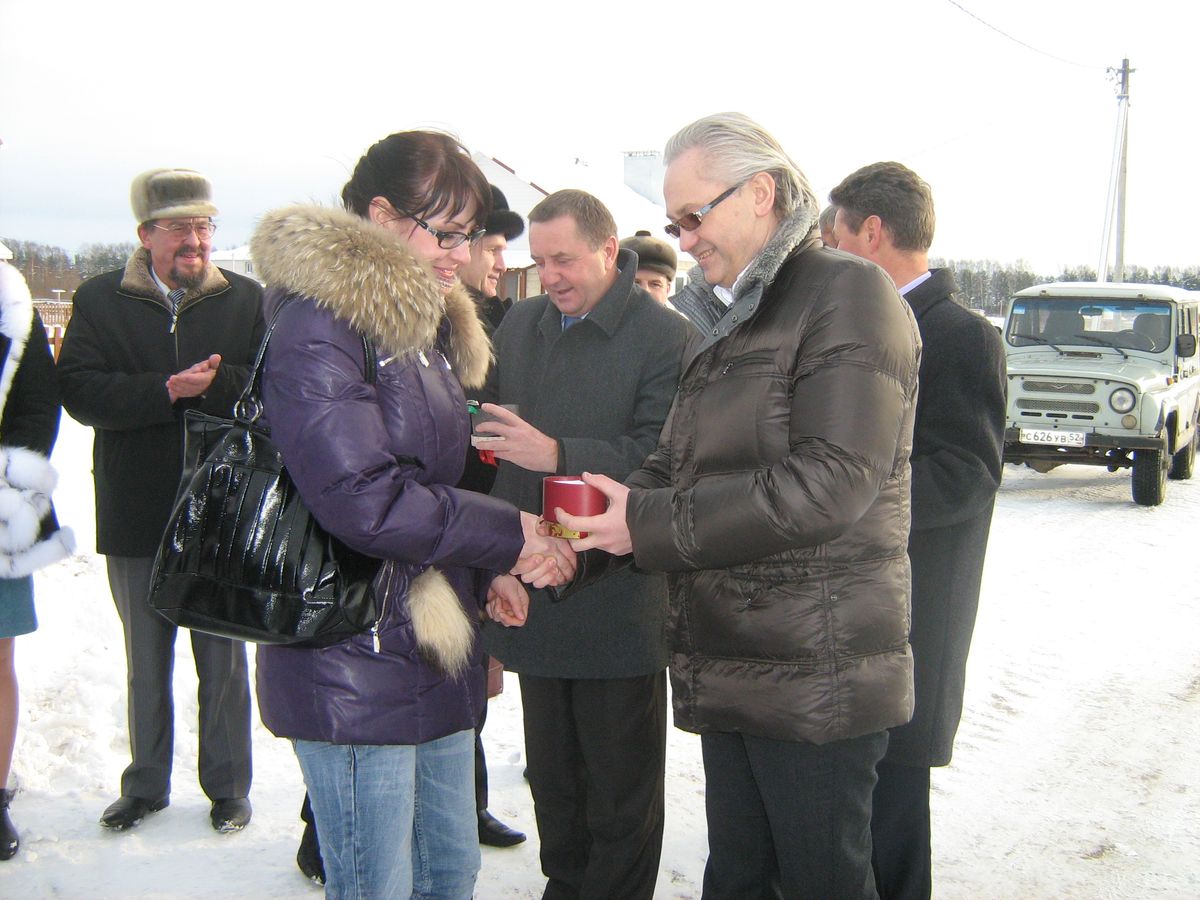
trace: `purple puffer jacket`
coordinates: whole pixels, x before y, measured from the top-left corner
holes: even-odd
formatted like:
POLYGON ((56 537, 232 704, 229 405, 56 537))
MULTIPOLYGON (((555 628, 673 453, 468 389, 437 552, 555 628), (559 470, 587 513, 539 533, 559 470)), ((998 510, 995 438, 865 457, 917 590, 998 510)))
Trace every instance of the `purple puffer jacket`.
POLYGON ((267 286, 266 318, 287 301, 269 344, 262 376, 262 398, 272 435, 306 504, 322 525, 352 548, 386 560, 375 585, 385 605, 376 643, 370 633, 321 650, 259 646, 256 689, 263 722, 277 736, 336 743, 417 744, 476 726, 483 699, 482 653, 475 638, 487 586, 496 572, 510 569, 524 543, 517 509, 493 498, 452 487, 460 478, 470 432, 462 384, 477 384, 486 372, 490 349, 469 297, 457 290, 444 300, 424 270, 382 229, 346 212, 295 206, 264 217, 251 248, 267 286), (375 345, 379 357, 375 384, 366 382, 361 334, 375 345))

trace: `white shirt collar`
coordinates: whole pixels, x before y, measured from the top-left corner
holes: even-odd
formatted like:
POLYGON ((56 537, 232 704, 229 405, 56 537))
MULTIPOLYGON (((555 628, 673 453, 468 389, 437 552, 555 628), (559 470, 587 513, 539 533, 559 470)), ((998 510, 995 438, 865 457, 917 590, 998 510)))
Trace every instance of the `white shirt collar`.
POLYGON ((899 295, 904 296, 910 291, 922 283, 930 278, 932 273, 929 271, 928 271, 914 279, 904 286, 899 289, 899 295))
POLYGON ((713 289, 715 294, 722 304, 727 307, 731 307, 734 301, 734 296, 739 283, 745 275, 751 265, 749 263, 739 274, 733 283, 732 287, 728 288, 718 285, 714 285, 713 289))
POLYGON ((163 282, 154 269, 152 263, 147 263, 153 280, 164 296, 170 297, 169 296, 171 289, 163 282))

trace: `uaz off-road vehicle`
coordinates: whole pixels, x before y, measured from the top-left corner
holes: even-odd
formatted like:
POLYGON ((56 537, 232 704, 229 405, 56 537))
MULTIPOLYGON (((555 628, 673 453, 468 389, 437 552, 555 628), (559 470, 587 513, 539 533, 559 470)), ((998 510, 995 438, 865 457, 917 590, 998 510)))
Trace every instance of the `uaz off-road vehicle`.
POLYGON ((1043 472, 1065 463, 1103 465, 1111 471, 1132 466, 1132 496, 1136 504, 1154 506, 1163 502, 1167 479, 1190 479, 1194 470, 1200 410, 1200 361, 1197 356, 1197 317, 1200 312, 1200 292, 1147 284, 1064 282, 1034 286, 1020 291, 1011 299, 1004 327, 1008 376, 1007 420, 1004 461, 1022 463, 1043 472))

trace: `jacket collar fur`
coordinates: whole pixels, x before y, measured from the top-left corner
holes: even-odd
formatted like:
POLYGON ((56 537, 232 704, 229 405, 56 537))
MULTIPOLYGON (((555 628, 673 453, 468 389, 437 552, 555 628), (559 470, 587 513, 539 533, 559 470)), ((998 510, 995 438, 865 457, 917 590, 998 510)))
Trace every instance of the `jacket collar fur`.
POLYGON ((350 212, 317 206, 292 206, 265 214, 251 241, 251 253, 266 285, 311 298, 373 341, 384 355, 408 355, 435 346, 443 319, 449 322, 448 356, 463 386, 470 388, 482 385, 491 361, 491 348, 474 303, 464 287, 458 285, 444 299, 429 268, 407 251, 392 232, 350 212))
MULTIPOLYGON (((120 286, 121 290, 127 293, 152 299, 166 306, 167 301, 150 272, 151 258, 148 250, 141 246, 132 254, 125 267, 120 286)), ((205 296, 223 291, 229 287, 229 283, 219 268, 210 262, 206 269, 203 281, 198 287, 188 289, 179 305, 180 309, 205 296)))
POLYGON ((713 288, 704 277, 701 267, 697 266, 690 271, 688 284, 671 299, 672 304, 707 336, 705 346, 732 330, 732 322, 743 321, 752 314, 757 301, 774 281, 787 259, 810 238, 817 221, 817 210, 807 205, 801 205, 782 221, 774 234, 754 259, 737 285, 733 306, 739 308, 736 315, 719 300, 713 288), (748 303, 741 302, 751 297, 755 298, 748 303))

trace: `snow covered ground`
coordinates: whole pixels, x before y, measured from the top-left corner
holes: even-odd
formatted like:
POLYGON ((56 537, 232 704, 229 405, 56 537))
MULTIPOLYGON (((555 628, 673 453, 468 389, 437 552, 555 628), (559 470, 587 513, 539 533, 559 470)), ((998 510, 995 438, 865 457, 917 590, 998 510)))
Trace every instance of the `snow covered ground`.
MULTIPOLYGON (((965 713, 953 766, 934 772, 935 895, 940 898, 1200 898, 1200 548, 1197 541, 1200 481, 1170 483, 1166 504, 1156 509, 1134 507, 1129 498, 1129 474, 1067 466, 1044 476, 1009 465, 999 497, 970 669, 965 713)), ((20 789, 12 808, 24 842, 17 858, 0 865, 0 898, 313 898, 321 895, 294 867, 302 783, 290 747, 255 727, 254 821, 243 834, 219 836, 208 826, 208 803, 196 783, 195 677, 188 640, 177 642, 175 772, 171 806, 128 834, 107 834, 95 821, 115 795, 126 758, 123 646, 101 559, 94 555, 89 431, 65 417, 55 461, 63 476, 57 500, 61 519, 75 528, 85 553, 37 575, 40 631, 16 641, 23 700, 13 783, 20 789)), ((519 699, 516 678, 509 675, 504 694, 492 703, 485 732, 495 814, 532 836, 516 849, 484 849, 477 898, 537 898, 542 890, 531 801, 524 783, 519 699)), ((669 730, 667 820, 658 898, 698 898, 705 855, 703 776, 697 737, 669 730)))

